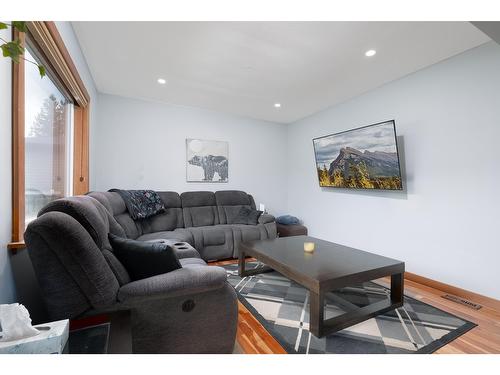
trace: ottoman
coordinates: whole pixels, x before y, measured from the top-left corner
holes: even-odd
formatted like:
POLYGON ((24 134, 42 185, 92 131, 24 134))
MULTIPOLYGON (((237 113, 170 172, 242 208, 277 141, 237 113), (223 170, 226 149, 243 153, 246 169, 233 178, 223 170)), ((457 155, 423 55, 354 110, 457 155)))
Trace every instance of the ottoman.
POLYGON ((292 236, 307 235, 308 231, 306 227, 302 225, 298 224, 296 224, 286 225, 277 223, 277 232, 279 237, 287 237, 292 236))

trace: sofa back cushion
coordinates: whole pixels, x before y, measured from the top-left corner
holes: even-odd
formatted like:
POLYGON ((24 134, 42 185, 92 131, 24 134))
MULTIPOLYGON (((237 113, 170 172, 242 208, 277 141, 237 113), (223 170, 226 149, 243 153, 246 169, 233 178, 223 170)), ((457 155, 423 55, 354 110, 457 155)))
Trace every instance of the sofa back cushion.
POLYGON ((194 191, 192 192, 185 192, 180 195, 181 199, 184 222, 185 228, 215 225, 220 224, 215 195, 213 192, 201 191, 194 191))
POLYGON ((219 220, 221 224, 234 224, 235 220, 239 213, 242 207, 250 209, 255 210, 255 203, 252 196, 242 191, 232 190, 216 191, 215 194, 218 211, 219 220))
POLYGON ((142 235, 142 229, 140 224, 132 219, 128 213, 125 203, 119 194, 115 192, 91 192, 86 195, 94 198, 104 205, 121 227, 125 233, 126 237, 134 239, 142 235))
POLYGON ((124 234, 121 227, 102 204, 95 199, 89 196, 73 196, 52 201, 42 208, 38 214, 39 217, 45 213, 55 211, 64 213, 72 217, 80 223, 87 231, 94 241, 97 247, 102 250, 111 248, 108 238, 108 233, 112 233, 119 236, 124 234))
POLYGON ((119 287, 119 283, 99 248, 90 234, 76 219, 66 213, 55 211, 50 211, 41 215, 29 224, 25 233, 26 244, 45 297, 52 305, 52 315, 58 315, 57 308, 67 305, 75 305, 66 312, 70 318, 88 308, 88 304, 97 309, 108 307, 114 304, 119 287), (57 263, 62 266, 54 267, 57 263))
POLYGON ((165 191, 167 192, 157 192, 166 207, 164 212, 148 218, 140 220, 133 220, 129 214, 124 201, 118 193, 114 192, 90 192, 88 195, 100 201, 111 213, 115 219, 122 227, 127 238, 135 239, 144 234, 163 231, 170 231, 179 228, 183 228, 184 226, 180 197, 178 193, 165 191))
POLYGON ((74 196, 56 200, 51 202, 41 209, 38 216, 51 212, 61 212, 70 216, 74 219, 86 230, 93 240, 95 244, 103 253, 103 255, 119 283, 120 286, 130 282, 130 278, 127 272, 123 266, 114 256, 111 250, 111 246, 108 239, 108 234, 111 233, 118 236, 126 236, 122 227, 114 218, 105 206, 91 196, 74 196))
POLYGON ((172 192, 166 191, 164 192, 157 192, 163 202, 165 207, 165 211, 149 218, 139 221, 142 229, 142 234, 164 231, 172 231, 178 228, 183 228, 184 226, 183 215, 181 205, 181 198, 177 192, 172 192))

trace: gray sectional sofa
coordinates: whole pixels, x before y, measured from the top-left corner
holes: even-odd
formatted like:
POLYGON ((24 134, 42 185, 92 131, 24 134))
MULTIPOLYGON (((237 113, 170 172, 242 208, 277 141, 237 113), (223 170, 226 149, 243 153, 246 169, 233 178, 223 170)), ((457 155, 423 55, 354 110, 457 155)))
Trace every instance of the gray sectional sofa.
POLYGON ((239 242, 249 240, 276 237, 276 225, 272 216, 263 214, 258 225, 231 224, 242 206, 256 207, 252 197, 241 191, 221 191, 216 193, 204 192, 189 192, 181 194, 166 192, 159 193, 167 208, 165 212, 145 220, 135 221, 131 219, 119 194, 110 192, 94 192, 84 196, 69 197, 51 202, 41 210, 37 218, 29 224, 24 237, 50 316, 53 320, 80 317, 121 310, 131 310, 133 353, 231 353, 234 346, 237 322, 237 295, 227 281, 226 271, 222 268, 208 265, 203 259, 208 260, 236 257, 239 242), (108 239, 108 233, 145 241, 153 240, 167 242, 174 247, 182 267, 174 271, 140 280, 133 281, 125 268, 114 255, 108 239))
POLYGON ((166 207, 165 212, 144 220, 134 221, 128 213, 125 203, 119 194, 115 192, 92 192, 87 194, 100 202, 114 218, 123 230, 125 236, 132 239, 145 240, 172 239, 189 243, 196 249, 205 261, 217 260, 229 258, 238 258, 238 244, 246 241, 273 238, 277 236, 275 219, 272 215, 264 214, 260 216, 258 225, 250 225, 234 224, 233 221, 242 207, 255 208, 255 203, 252 196, 242 191, 228 190, 213 192, 202 191, 186 192, 180 194, 173 192, 158 192, 166 207))

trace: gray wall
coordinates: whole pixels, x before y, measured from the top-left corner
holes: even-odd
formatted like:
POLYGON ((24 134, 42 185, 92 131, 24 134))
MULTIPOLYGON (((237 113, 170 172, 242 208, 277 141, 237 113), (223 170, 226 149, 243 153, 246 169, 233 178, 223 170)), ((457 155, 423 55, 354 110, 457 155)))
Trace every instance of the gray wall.
POLYGON ((111 188, 139 189, 144 188, 174 191, 240 189, 253 194, 257 204, 264 203, 270 212, 280 214, 286 211, 286 170, 285 166, 286 126, 195 108, 107 95, 100 95, 97 122, 91 140, 93 145, 94 161, 91 166, 91 188, 95 190, 107 190, 111 188), (229 183, 186 183, 186 138, 195 138, 227 141, 229 145, 229 183))
POLYGON ((500 195, 500 171, 498 153, 498 141, 500 137, 500 46, 492 42, 415 73, 344 103, 290 125, 287 144, 288 210, 302 218, 313 236, 404 260, 409 271, 495 298, 500 298, 499 247, 498 242, 500 195), (405 192, 375 192, 320 188, 317 180, 312 142, 313 138, 381 121, 395 118, 405 174, 405 192))

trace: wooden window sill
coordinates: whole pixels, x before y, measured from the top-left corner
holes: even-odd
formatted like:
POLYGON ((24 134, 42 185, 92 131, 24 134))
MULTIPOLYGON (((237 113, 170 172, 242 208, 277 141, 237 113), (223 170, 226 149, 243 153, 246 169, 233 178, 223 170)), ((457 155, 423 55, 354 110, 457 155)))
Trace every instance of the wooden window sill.
POLYGON ((7 245, 7 248, 15 253, 19 250, 26 248, 24 241, 19 241, 21 242, 12 242, 7 245))

